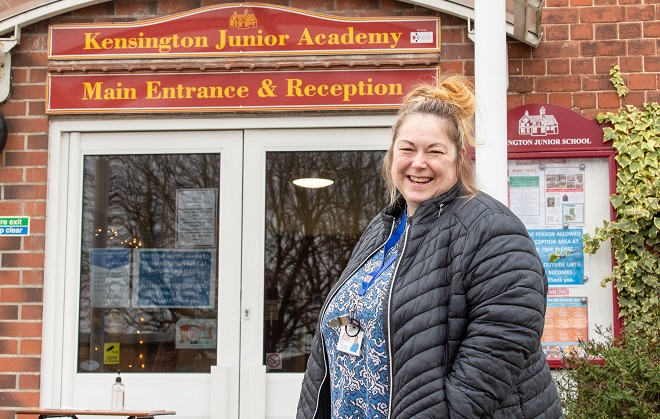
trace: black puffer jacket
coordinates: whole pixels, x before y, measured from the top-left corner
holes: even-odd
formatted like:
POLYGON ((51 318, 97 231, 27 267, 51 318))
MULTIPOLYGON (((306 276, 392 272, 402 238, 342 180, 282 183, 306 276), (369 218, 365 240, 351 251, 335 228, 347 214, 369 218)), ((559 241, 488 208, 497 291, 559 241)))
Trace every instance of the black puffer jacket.
MULTIPOLYGON (((404 247, 390 288, 391 296, 384 313, 388 336, 390 368, 390 418, 438 419, 449 418, 561 418, 562 414, 556 388, 540 345, 546 304, 547 280, 533 243, 521 221, 506 207, 482 192, 473 199, 464 198, 458 185, 445 194, 423 203, 408 221, 404 247)), ((330 418, 329 381, 322 337, 317 333, 314 338, 298 406, 297 419, 330 418)), ((329 297, 377 249, 385 243, 395 218, 400 217, 404 201, 388 207, 370 223, 354 250, 348 265, 329 297)))

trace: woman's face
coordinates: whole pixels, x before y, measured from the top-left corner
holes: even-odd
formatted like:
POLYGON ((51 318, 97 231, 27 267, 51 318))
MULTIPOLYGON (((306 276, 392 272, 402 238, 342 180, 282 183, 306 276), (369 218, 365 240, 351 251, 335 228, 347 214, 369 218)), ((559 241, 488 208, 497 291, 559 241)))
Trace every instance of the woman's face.
POLYGON ((395 186, 407 201, 408 215, 412 215, 422 202, 445 193, 455 185, 458 179, 458 170, 457 166, 458 156, 456 147, 447 135, 446 121, 431 115, 414 114, 405 118, 398 130, 393 149, 392 172, 392 177, 395 186))

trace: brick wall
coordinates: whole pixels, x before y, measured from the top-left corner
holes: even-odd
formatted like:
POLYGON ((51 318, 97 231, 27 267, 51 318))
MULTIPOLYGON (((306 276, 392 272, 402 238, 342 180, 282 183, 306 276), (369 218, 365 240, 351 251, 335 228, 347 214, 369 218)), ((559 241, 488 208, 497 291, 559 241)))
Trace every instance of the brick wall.
POLYGON ((544 36, 538 48, 534 49, 515 41, 509 44, 509 84, 508 107, 513 107, 530 103, 551 103, 572 109, 590 118, 600 112, 615 111, 622 104, 609 80, 609 71, 615 65, 619 65, 630 92, 627 97, 627 103, 639 106, 646 102, 656 102, 660 100, 658 89, 658 74, 660 70, 660 60, 658 54, 660 31, 660 0, 546 0, 542 19, 544 36))
MULTIPOLYGON (((48 152, 48 119, 44 114, 45 79, 47 72, 47 23, 128 21, 152 18, 228 1, 170 0, 116 0, 79 10, 24 28, 20 44, 13 51, 11 98, 0 109, 7 119, 9 134, 7 146, 0 156, 0 215, 31 216, 31 233, 29 237, 0 238, 0 419, 13 419, 17 407, 36 407, 39 403, 39 385, 46 202, 46 179, 48 152)), ((660 19, 660 0, 547 0, 542 14, 544 37, 537 49, 515 41, 509 41, 509 107, 532 103, 553 103, 590 116, 620 107, 620 101, 609 81, 609 71, 614 64, 618 64, 631 91, 627 100, 634 105, 660 100, 658 91, 660 19)), ((331 14, 352 16, 407 15, 434 14, 426 10, 393 0, 282 0, 265 2, 331 14)), ((442 71, 474 75, 473 44, 467 37, 466 21, 442 14, 442 50, 440 60, 442 71)))

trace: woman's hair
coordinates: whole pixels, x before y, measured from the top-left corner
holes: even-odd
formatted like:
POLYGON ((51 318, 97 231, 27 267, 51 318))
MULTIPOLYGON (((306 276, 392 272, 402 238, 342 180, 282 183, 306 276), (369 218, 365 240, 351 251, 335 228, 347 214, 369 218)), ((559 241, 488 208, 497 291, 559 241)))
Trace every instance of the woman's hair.
POLYGON ((392 142, 384 158, 382 169, 382 174, 387 184, 391 203, 395 200, 397 192, 392 176, 393 152, 399 129, 402 124, 408 116, 417 114, 433 116, 445 122, 446 132, 456 148, 457 155, 458 181, 470 197, 474 197, 477 193, 476 179, 474 171, 473 163, 464 152, 468 147, 475 147, 474 132, 474 116, 476 108, 476 103, 471 84, 466 77, 458 75, 448 75, 441 78, 437 83, 431 84, 426 83, 416 85, 404 98, 396 120, 392 127, 392 142))

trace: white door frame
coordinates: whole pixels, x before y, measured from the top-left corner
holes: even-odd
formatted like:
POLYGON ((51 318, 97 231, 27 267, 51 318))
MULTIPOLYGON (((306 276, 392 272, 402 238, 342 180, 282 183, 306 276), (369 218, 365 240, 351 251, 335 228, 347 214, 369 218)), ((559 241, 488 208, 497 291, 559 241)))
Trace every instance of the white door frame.
MULTIPOLYGON (((69 144, 78 142, 83 133, 100 132, 117 133, 129 131, 183 131, 187 132, 217 130, 217 131, 286 128, 390 127, 394 120, 394 115, 375 115, 371 116, 288 117, 276 118, 270 117, 264 118, 238 117, 211 119, 206 118, 192 119, 155 118, 147 119, 58 120, 51 121, 49 138, 48 189, 44 277, 42 350, 40 407, 67 407, 71 401, 64 398, 64 394, 70 394, 71 383, 64 372, 70 370, 75 356, 69 352, 70 331, 76 323, 71 323, 72 319, 76 320, 77 304, 63 304, 67 291, 65 287, 66 282, 65 265, 76 266, 77 260, 65 260, 66 257, 73 258, 63 245, 67 234, 79 234, 79 225, 67 226, 67 206, 71 197, 67 195, 68 172, 80 165, 78 150, 72 150, 69 144)), ((227 394, 227 383, 221 378, 224 366, 219 366, 209 385, 216 387, 218 393, 227 394)), ((99 394, 99 408, 104 407, 108 394, 99 394)), ((211 403, 218 405, 223 401, 215 398, 211 403)), ((186 147, 183 138, 181 147, 186 147)))

